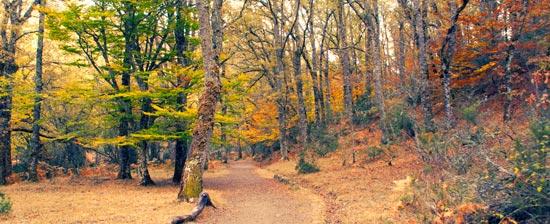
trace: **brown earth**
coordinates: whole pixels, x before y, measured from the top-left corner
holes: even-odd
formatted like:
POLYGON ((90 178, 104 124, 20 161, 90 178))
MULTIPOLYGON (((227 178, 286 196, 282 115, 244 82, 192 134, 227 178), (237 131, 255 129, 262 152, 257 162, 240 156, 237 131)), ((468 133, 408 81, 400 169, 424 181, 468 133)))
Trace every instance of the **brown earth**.
MULTIPOLYGON (((141 187, 137 185, 137 180, 127 181, 119 181, 113 180, 109 177, 98 177, 60 178, 40 183, 18 183, 0 188, 0 190, 8 195, 13 203, 12 211, 9 215, 0 216, 0 223, 114 223, 169 223, 172 217, 187 213, 193 208, 191 204, 177 202, 175 198, 179 187, 169 183, 171 168, 160 166, 151 168, 151 173, 158 186, 150 187, 141 187)), ((205 172, 205 189, 211 196, 218 209, 208 208, 199 216, 198 223, 322 223, 324 207, 321 199, 308 191, 297 189, 292 189, 288 186, 277 183, 272 179, 272 175, 260 170, 250 161, 231 162, 228 166, 220 165, 205 172)))
POLYGON ((278 161, 271 164, 263 164, 264 168, 274 173, 282 175, 302 186, 322 196, 325 203, 326 223, 355 223, 359 224, 370 223, 407 223, 412 221, 413 217, 400 210, 401 204, 401 198, 408 190, 408 184, 423 168, 421 161, 417 158, 411 148, 412 141, 407 141, 397 146, 385 149, 383 154, 376 159, 369 158, 367 151, 370 146, 379 146, 380 132, 367 129, 355 131, 353 135, 343 136, 340 140, 340 148, 324 158, 318 158, 314 163, 320 168, 320 172, 309 174, 298 174, 295 169, 296 161, 278 161), (357 161, 351 165, 351 151, 355 152, 357 161), (343 166, 343 159, 347 159, 347 164, 343 166))

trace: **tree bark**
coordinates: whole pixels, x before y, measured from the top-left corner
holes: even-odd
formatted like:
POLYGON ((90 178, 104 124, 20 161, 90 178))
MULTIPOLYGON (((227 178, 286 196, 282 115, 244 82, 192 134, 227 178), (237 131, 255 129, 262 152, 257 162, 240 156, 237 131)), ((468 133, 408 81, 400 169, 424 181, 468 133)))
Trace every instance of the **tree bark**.
POLYGON ((325 100, 326 106, 325 104, 326 114, 326 119, 327 123, 332 121, 333 113, 331 100, 332 96, 332 93, 330 81, 330 67, 328 50, 324 55, 325 59, 324 70, 323 68, 324 80, 325 91, 326 93, 325 100))
POLYGON ((139 185, 144 186, 148 186, 155 185, 155 183, 152 179, 149 173, 148 166, 148 161, 147 150, 149 146, 150 143, 147 141, 142 141, 140 163, 140 170, 141 178, 139 184, 139 185))
POLYGON ((172 178, 172 182, 176 184, 181 184, 181 180, 183 175, 183 171, 187 157, 188 151, 188 144, 186 140, 184 139, 178 139, 177 141, 176 139, 175 156, 175 162, 174 167, 175 165, 174 173, 172 178))
POLYGON ((4 10, 4 14, 0 16, 0 38, 1 42, 0 57, 0 130, 0 185, 7 184, 7 178, 12 174, 11 143, 11 136, 12 100, 13 88, 12 77, 19 69, 15 59, 17 48, 17 42, 20 37, 20 28, 31 16, 35 5, 39 3, 39 0, 34 0, 24 11, 23 1, 17 0, 6 0, 2 2, 4 10))
MULTIPOLYGON (((150 175, 148 169, 148 155, 147 151, 150 146, 150 144, 147 140, 143 140, 141 144, 140 167, 140 186, 146 186, 155 185, 155 184, 150 175)), ((153 111, 151 98, 146 97, 142 99, 141 111, 142 111, 140 122, 140 129, 146 129, 152 126, 153 121, 150 116, 145 113, 152 113, 153 111)), ((140 86, 141 91, 146 91, 149 89, 147 83, 142 80, 139 81, 141 88, 140 86)))
POLYGON ((404 23, 401 19, 398 23, 399 23, 399 27, 398 34, 399 32, 398 45, 398 58, 397 62, 398 66, 398 70, 399 74, 401 91, 405 90, 404 89, 405 77, 406 77, 405 72, 405 59, 406 55, 405 50, 405 40, 404 23))
POLYGON ((346 28, 346 24, 344 18, 344 0, 338 0, 337 16, 338 24, 337 29, 338 27, 339 52, 340 62, 342 67, 343 77, 344 104, 345 121, 347 125, 351 125, 351 120, 353 112, 352 88, 349 52, 347 40, 346 28))
MULTIPOLYGON (((130 83, 133 61, 134 44, 136 39, 136 32, 137 26, 135 18, 135 9, 133 3, 129 2, 125 2, 124 5, 126 13, 123 17, 125 48, 123 56, 123 66, 125 69, 122 73, 122 91, 126 92, 130 91, 130 83)), ((132 109, 132 100, 122 97, 118 99, 119 107, 119 112, 121 117, 119 121, 119 136, 128 137, 130 133, 130 123, 133 118, 132 109)), ((129 145, 123 145, 119 147, 119 172, 117 178, 120 179, 132 179, 130 165, 130 153, 132 149, 129 145)))
MULTIPOLYGON (((221 141, 221 150, 223 151, 222 160, 223 163, 228 163, 228 162, 230 155, 230 149, 226 143, 227 143, 226 126, 223 124, 222 123, 220 128, 221 130, 221 137, 220 135, 221 141)), ((227 105, 224 105, 221 99, 220 102, 222 104, 222 108, 221 111, 222 115, 226 115, 227 113, 227 105)))
MULTIPOLYGON (((44 27, 45 15, 43 11, 40 11, 39 16, 37 44, 36 54, 35 75, 34 79, 35 83, 35 93, 33 110, 32 133, 30 144, 31 148, 31 160, 29 172, 29 179, 36 182, 40 180, 37 173, 37 167, 42 149, 42 145, 40 139, 40 130, 41 108, 42 100, 43 82, 42 78, 43 72, 43 60, 44 38, 44 27)), ((43 0, 39 3, 41 7, 45 7, 47 1, 43 0)))
MULTIPOLYGON (((319 125, 323 119, 322 116, 323 115, 322 108, 322 96, 320 88, 319 77, 318 79, 319 73, 319 58, 315 38, 315 34, 314 19, 311 19, 310 26, 310 38, 309 36, 311 50, 312 66, 310 70, 310 75, 312 79, 312 85, 314 97, 315 105, 315 121, 316 125, 319 125)), ((310 18, 314 18, 314 12, 315 10, 313 5, 315 1, 310 1, 310 18)))
POLYGON ((274 90, 281 91, 277 96, 276 102, 278 109, 278 119, 279 139, 281 155, 281 160, 288 160, 287 133, 287 125, 286 110, 287 104, 286 95, 287 93, 283 85, 285 77, 284 64, 283 60, 284 54, 284 49, 286 44, 283 40, 282 29, 278 16, 279 10, 283 10, 282 4, 278 10, 276 5, 274 14, 275 18, 273 18, 273 31, 275 51, 275 60, 276 62, 273 71, 275 82, 274 90))
MULTIPOLYGON (((185 67, 189 65, 189 60, 185 54, 188 50, 189 46, 188 41, 188 37, 190 34, 188 27, 185 26, 186 22, 185 16, 183 11, 185 7, 188 7, 188 2, 185 0, 179 0, 176 5, 176 25, 174 33, 176 45, 177 62, 181 67, 185 67)), ((174 171, 172 179, 172 182, 176 184, 181 184, 181 180, 183 175, 183 172, 188 153, 188 141, 184 137, 176 140, 175 156, 174 171)), ((187 104, 187 93, 179 93, 177 99, 178 111, 185 111, 187 104)), ((189 86, 189 81, 187 78, 179 76, 177 82, 177 88, 187 89, 189 86)), ((183 132, 186 128, 188 124, 177 124, 177 132, 183 132)))
POLYGON ((237 160, 239 160, 243 159, 242 147, 241 142, 240 135, 239 138, 237 140, 237 147, 238 155, 237 160))
POLYGON ((298 37, 296 41, 295 48, 292 59, 293 63, 294 75, 296 86, 298 105, 297 103, 298 109, 298 115, 299 119, 298 123, 299 131, 299 144, 302 151, 305 150, 306 145, 308 137, 307 130, 307 116, 303 91, 303 82, 301 74, 301 67, 302 45, 301 47, 302 40, 298 37))
MULTIPOLYGON (((214 124, 214 116, 221 91, 221 81, 220 83, 218 60, 220 56, 215 54, 222 50, 216 51, 213 45, 213 34, 212 27, 216 27, 211 22, 208 0, 199 0, 197 3, 200 27, 199 32, 201 39, 201 47, 204 59, 205 81, 205 87, 204 92, 200 99, 198 117, 195 128, 193 130, 193 139, 191 145, 191 155, 186 164, 183 181, 178 195, 178 199, 188 201, 196 199, 202 191, 202 177, 205 161, 205 157, 212 133, 214 124)), ((213 14, 221 13, 221 3, 219 7, 213 7, 213 14)))
POLYGON ((319 70, 320 68, 319 74, 320 80, 319 87, 321 98, 321 105, 323 109, 324 125, 328 123, 332 116, 331 101, 330 103, 331 97, 330 82, 329 75, 329 71, 328 48, 326 45, 327 30, 330 20, 332 14, 327 11, 325 21, 323 27, 321 39, 319 58, 319 70))
POLYGON ((458 24, 457 23, 460 15, 467 5, 470 0, 463 0, 462 4, 457 10, 455 1, 449 1, 451 9, 454 13, 451 19, 451 25, 447 32, 446 36, 443 42, 442 47, 440 51, 441 58, 441 62, 443 77, 444 106, 446 119, 445 125, 449 128, 453 127, 454 119, 452 110, 451 99, 451 81, 450 68, 455 50, 456 46, 456 32, 458 24))
MULTIPOLYGON (((512 69, 513 65, 514 55, 516 50, 515 45, 521 34, 524 24, 520 24, 520 26, 517 31, 514 31, 513 23, 517 19, 524 20, 527 13, 529 1, 527 0, 523 0, 520 14, 518 16, 518 12, 511 12, 507 19, 506 32, 506 39, 509 43, 506 52, 505 72, 504 77, 505 92, 505 96, 503 106, 503 118, 504 122, 508 122, 512 120, 512 111, 513 89, 512 83, 513 73, 512 69)), ((523 21, 520 22, 523 23, 523 21)))
POLYGON ((382 86, 382 72, 383 74, 381 56, 380 29, 379 17, 378 10, 379 12, 378 4, 377 0, 372 0, 373 8, 373 15, 369 16, 371 27, 372 39, 371 37, 373 52, 372 56, 374 64, 374 81, 375 99, 380 115, 379 127, 382 131, 381 141, 384 143, 387 141, 386 136, 387 132, 386 127, 386 115, 384 102, 384 98, 382 86))
POLYGON ((424 123, 426 130, 431 131, 435 131, 435 126, 433 122, 433 114, 431 98, 432 96, 432 90, 430 81, 429 76, 428 57, 427 46, 427 28, 427 24, 425 16, 423 16, 427 14, 427 4, 426 0, 415 0, 414 9, 415 13, 416 35, 418 37, 419 59, 420 71, 422 83, 421 84, 421 102, 424 114, 424 123))

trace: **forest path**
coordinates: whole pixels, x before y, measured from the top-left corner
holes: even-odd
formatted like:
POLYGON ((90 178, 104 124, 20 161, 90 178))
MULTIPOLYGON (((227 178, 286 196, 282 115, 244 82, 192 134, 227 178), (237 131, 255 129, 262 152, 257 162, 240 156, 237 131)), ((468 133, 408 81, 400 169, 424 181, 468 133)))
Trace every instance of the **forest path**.
POLYGON ((211 194, 214 203, 219 209, 206 209, 196 222, 201 223, 222 223, 229 224, 233 223, 237 224, 256 223, 268 224, 273 223, 291 223, 295 224, 306 223, 323 223, 323 217, 324 205, 321 198, 306 190, 302 189, 293 189, 289 186, 283 185, 275 181, 270 173, 255 166, 254 162, 249 160, 242 160, 240 161, 231 161, 224 175, 206 176, 204 181, 205 191, 213 190, 211 194))

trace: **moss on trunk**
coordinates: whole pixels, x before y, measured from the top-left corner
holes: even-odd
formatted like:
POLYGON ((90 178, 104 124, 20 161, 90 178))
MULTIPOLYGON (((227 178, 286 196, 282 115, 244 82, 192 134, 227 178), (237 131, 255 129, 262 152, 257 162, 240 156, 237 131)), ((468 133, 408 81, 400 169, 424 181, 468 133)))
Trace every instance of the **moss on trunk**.
POLYGON ((202 175, 202 163, 199 157, 195 157, 187 161, 186 167, 185 167, 183 183, 185 183, 181 185, 180 191, 178 195, 178 199, 187 202, 191 202, 198 198, 203 189, 202 182, 203 182, 202 175))

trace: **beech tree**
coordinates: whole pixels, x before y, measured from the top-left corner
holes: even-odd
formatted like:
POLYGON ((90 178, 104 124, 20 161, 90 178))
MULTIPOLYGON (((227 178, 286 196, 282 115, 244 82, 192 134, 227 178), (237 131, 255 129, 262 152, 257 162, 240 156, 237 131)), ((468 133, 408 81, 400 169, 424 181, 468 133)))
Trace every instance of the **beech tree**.
POLYGON ((5 184, 12 171, 11 138, 12 98, 12 76, 20 69, 16 62, 17 46, 18 41, 25 35, 29 34, 29 32, 22 32, 21 27, 31 16, 35 5, 39 4, 40 0, 36 0, 26 6, 22 0, 7 0, 2 2, 3 12, 0 18, 0 36, 1 40, 0 59, 0 86, 2 91, 0 93, 0 184, 5 184))
POLYGON ((199 198, 203 187, 203 181, 202 176, 208 147, 213 130, 214 124, 214 116, 221 91, 221 84, 219 70, 219 54, 222 50, 221 46, 222 37, 214 35, 221 35, 221 32, 214 33, 214 27, 221 27, 221 20, 215 19, 211 19, 211 15, 221 15, 222 0, 215 0, 212 8, 209 0, 199 0, 197 3, 199 23, 200 25, 199 34, 201 38, 201 49, 203 54, 205 77, 204 76, 205 86, 204 91, 201 97, 196 125, 193 131, 193 139, 191 143, 190 154, 185 165, 184 175, 178 196, 178 200, 191 201, 199 198))
MULTIPOLYGON (((40 139, 40 123, 42 108, 42 102, 43 80, 43 60, 44 40, 45 18, 45 14, 42 10, 39 13, 38 29, 37 46, 36 55, 35 76, 34 80, 35 84, 35 93, 33 111, 32 131, 32 135, 30 143, 32 153, 31 160, 29 176, 32 181, 38 181, 37 167, 40 157, 42 146, 40 139)), ((41 6, 43 11, 46 4, 46 0, 43 0, 38 3, 41 6)))

